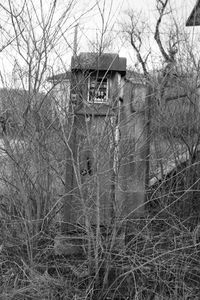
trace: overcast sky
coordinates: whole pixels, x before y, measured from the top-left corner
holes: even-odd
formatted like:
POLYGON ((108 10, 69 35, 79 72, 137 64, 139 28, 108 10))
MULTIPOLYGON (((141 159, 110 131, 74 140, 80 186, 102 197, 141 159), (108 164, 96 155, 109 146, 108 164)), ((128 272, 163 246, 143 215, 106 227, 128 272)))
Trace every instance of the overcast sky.
MULTIPOLYGON (((126 22, 127 18, 124 12, 131 9, 148 23, 149 27, 146 33, 149 38, 145 37, 145 46, 144 51, 148 51, 149 46, 152 52, 152 61, 157 55, 157 49, 153 39, 153 33, 155 29, 155 21, 157 16, 156 7, 156 0, 78 0, 74 0, 74 4, 73 9, 69 15, 69 30, 66 31, 65 39, 59 46, 59 54, 62 59, 62 63, 59 63, 54 54, 51 62, 54 67, 55 72, 61 72, 70 67, 70 61, 72 53, 74 34, 74 26, 78 21, 78 52, 91 51, 95 51, 95 43, 99 40, 102 27, 102 20, 99 12, 103 10, 103 3, 105 2, 104 21, 107 25, 106 30, 106 39, 111 41, 110 47, 106 49, 107 53, 109 51, 120 53, 118 55, 127 57, 128 65, 134 66, 137 60, 133 49, 126 43, 122 37, 122 34, 120 24, 126 22)), ((170 0, 170 4, 173 12, 173 16, 177 22, 185 30, 193 36, 200 34, 200 27, 192 28, 185 28, 186 21, 190 13, 196 2, 196 0, 170 0)), ((1 53, 0 54, 0 67, 1 73, 5 72, 12 74, 14 61, 17 57, 17 53, 12 51, 12 46, 1 53)), ((57 0, 58 2, 57 10, 55 16, 55 20, 63 11, 70 0, 57 0)), ((168 33, 171 20, 166 17, 163 24, 162 31, 163 36, 168 33)), ((45 5, 44 9, 54 0, 44 0, 45 5)), ((39 6, 40 0, 33 0, 34 5, 39 6)), ((0 0, 2 4, 7 3, 7 0, 0 0)), ((5 24, 6 28, 9 32, 9 25, 5 24)), ((17 3, 23 0, 17 0, 12 3, 17 3)), ((3 19, 2 10, 1 12, 1 20, 3 19)))
MULTIPOLYGON (((108 22, 108 31, 112 37, 114 41, 113 46, 110 50, 117 52, 122 56, 126 56, 130 65, 135 63, 135 55, 132 50, 128 45, 121 41, 119 32, 120 28, 119 23, 121 22, 125 22, 126 18, 124 12, 128 10, 132 9, 139 14, 150 24, 149 35, 153 36, 152 32, 154 31, 155 25, 155 21, 157 17, 156 6, 156 0, 106 0, 106 5, 108 12, 111 7, 111 16, 106 15, 105 18, 108 22)), ((99 12, 97 7, 87 14, 81 19, 79 24, 78 43, 78 51, 88 51, 94 42, 99 36, 101 29, 101 20, 99 16, 99 12)), ((187 19, 190 13, 196 2, 196 0, 171 0, 170 5, 172 9, 174 18, 176 19, 177 23, 184 27, 187 19)), ((92 1, 87 2, 86 0, 79 0, 80 4, 82 1, 82 10, 89 6, 86 4, 88 3, 92 4, 92 1)), ((185 28, 186 31, 190 33, 192 31, 194 35, 194 29, 190 28, 185 28)), ((171 21, 167 20, 167 16, 164 20, 164 22, 168 22, 169 27, 171 21)), ((156 46, 153 44, 151 44, 152 49, 156 51, 156 46)), ((199 32, 199 28, 194 28, 197 33, 199 32)), ((99 3, 103 3, 103 0, 102 1, 99 3)), ((95 0, 93 2, 95 4, 95 0)))

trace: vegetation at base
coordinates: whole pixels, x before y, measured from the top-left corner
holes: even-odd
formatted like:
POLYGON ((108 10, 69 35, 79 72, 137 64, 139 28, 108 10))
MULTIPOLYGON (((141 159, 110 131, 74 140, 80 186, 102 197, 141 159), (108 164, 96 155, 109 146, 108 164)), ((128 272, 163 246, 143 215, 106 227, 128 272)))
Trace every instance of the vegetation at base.
MULTIPOLYGON (((48 230, 42 231, 36 236, 32 238, 31 253, 32 260, 30 262, 30 246, 25 239, 23 244, 21 239, 17 238, 14 226, 7 220, 1 220, 1 229, 2 235, 0 253, 0 299, 80 299, 84 300, 95 299, 142 299, 200 299, 200 288, 199 284, 200 278, 200 236, 197 227, 192 230, 174 214, 166 210, 161 213, 155 213, 134 221, 132 225, 134 229, 126 239, 126 245, 117 250, 111 247, 109 237, 99 236, 102 240, 98 255, 98 270, 94 269, 95 261, 92 265, 86 252, 83 256, 69 257, 62 255, 54 255, 54 239, 60 227, 56 224, 52 224, 48 230)), ((94 255, 91 260, 95 260, 94 255)))

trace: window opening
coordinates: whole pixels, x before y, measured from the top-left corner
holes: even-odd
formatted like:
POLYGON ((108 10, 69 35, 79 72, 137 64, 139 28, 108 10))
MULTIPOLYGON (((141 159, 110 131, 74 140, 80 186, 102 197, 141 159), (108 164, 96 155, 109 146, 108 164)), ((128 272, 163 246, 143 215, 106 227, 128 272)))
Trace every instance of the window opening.
POLYGON ((98 103, 104 103, 108 102, 108 79, 105 77, 97 77, 99 78, 93 77, 92 76, 89 78, 88 95, 88 100, 89 102, 98 103))

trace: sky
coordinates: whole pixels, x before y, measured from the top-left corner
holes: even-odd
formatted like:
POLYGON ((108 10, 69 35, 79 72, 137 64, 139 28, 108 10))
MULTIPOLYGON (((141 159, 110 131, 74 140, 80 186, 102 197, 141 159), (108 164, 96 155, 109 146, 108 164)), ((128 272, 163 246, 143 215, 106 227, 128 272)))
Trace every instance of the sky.
MULTIPOLYGON (((135 53, 129 44, 124 38, 121 25, 127 22, 127 17, 125 12, 132 9, 141 19, 146 21, 149 25, 148 29, 145 29, 144 46, 143 53, 147 52, 151 48, 152 60, 155 62, 158 56, 158 49, 153 39, 153 34, 155 27, 155 22, 157 15, 155 4, 156 0, 64 0, 58 0, 54 18, 54 27, 65 10, 66 6, 71 3, 70 9, 66 18, 66 23, 60 27, 63 33, 58 40, 59 32, 56 37, 58 45, 51 53, 49 63, 50 68, 55 73, 63 72, 70 67, 70 62, 73 51, 74 31, 76 23, 78 26, 77 42, 78 46, 78 53, 86 51, 96 51, 101 37, 102 28, 105 28, 105 39, 107 42, 106 52, 116 52, 121 56, 125 56, 130 67, 135 67, 137 61, 135 53)), ((181 26, 194 38, 199 35, 200 27, 192 28, 185 28, 186 21, 197 0, 170 0, 170 6, 173 12, 173 16, 177 22, 181 26)), ((11 77, 16 73, 16 64, 22 65, 23 72, 25 72, 24 60, 20 58, 14 41, 8 48, 0 52, 0 66, 1 76, 6 73, 9 82, 11 77)), ((5 29, 6 34, 13 36, 12 24, 8 22, 5 12, 0 6, 1 17, 0 24, 0 41, 3 45, 3 37, 2 33, 5 29)), ((28 4, 33 3, 36 10, 38 19, 41 21, 42 17, 40 6, 40 0, 28 0, 28 4)), ((168 34, 170 23, 173 21, 166 16, 163 23, 162 30, 163 37, 168 34)), ((48 5, 55 0, 42 0, 43 4, 44 16, 48 11, 48 5)), ((23 4, 24 0, 17 0, 13 2, 19 7, 18 11, 20 11, 20 3, 23 4)), ((34 29, 37 36, 39 36, 40 31, 38 23, 34 29)), ((0 5, 6 5, 9 0, 0 0, 0 5)), ((29 17, 33 18, 34 13, 29 17)))
MULTIPOLYGON (((132 9, 136 13, 140 14, 142 18, 143 18, 150 24, 149 35, 153 37, 153 32, 155 28, 155 21, 157 18, 157 13, 156 9, 155 0, 106 0, 106 4, 107 8, 110 8, 112 2, 112 16, 109 20, 108 31, 114 40, 113 49, 108 49, 118 53, 122 56, 127 57, 128 63, 130 65, 135 65, 135 54, 130 46, 121 39, 121 35, 120 30, 121 28, 119 24, 127 21, 126 17, 125 12, 132 9)), ((79 28, 79 51, 88 51, 88 44, 95 41, 95 34, 99 37, 101 20, 100 21, 98 9, 96 10, 96 14, 94 13, 86 15, 80 23, 79 28)), ((183 26, 184 26, 189 15, 197 0, 170 0, 170 6, 173 12, 173 14, 177 22, 183 26)), ((156 53, 156 46, 154 42, 150 39, 151 47, 156 53)), ((184 28, 189 33, 194 31, 194 29, 188 28, 184 28)), ((167 22, 167 17, 165 17, 164 22, 167 22)), ((199 32, 198 28, 195 28, 195 31, 199 32)), ((170 22, 168 19, 169 24, 170 26, 170 22)))

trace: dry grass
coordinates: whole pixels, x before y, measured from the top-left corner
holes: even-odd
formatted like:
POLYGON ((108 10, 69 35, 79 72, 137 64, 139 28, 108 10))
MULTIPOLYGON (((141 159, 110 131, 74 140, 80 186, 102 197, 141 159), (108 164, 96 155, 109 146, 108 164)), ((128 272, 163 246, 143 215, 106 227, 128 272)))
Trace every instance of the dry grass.
POLYGON ((53 250, 53 241, 56 234, 56 229, 45 233, 40 233, 33 242, 33 260, 30 262, 26 244, 13 236, 13 231, 5 223, 1 225, 3 239, 1 243, 0 256, 0 299, 69 299, 91 300, 96 299, 135 299, 140 300, 161 299, 166 300, 183 299, 200 299, 200 293, 200 245, 194 237, 194 232, 190 232, 176 217, 170 214, 165 214, 165 218, 149 217, 134 222, 134 235, 130 235, 125 247, 120 250, 116 251, 109 245, 109 239, 101 245, 98 255, 98 273, 95 267, 88 266, 87 254, 83 257, 73 257, 55 256, 53 250))

